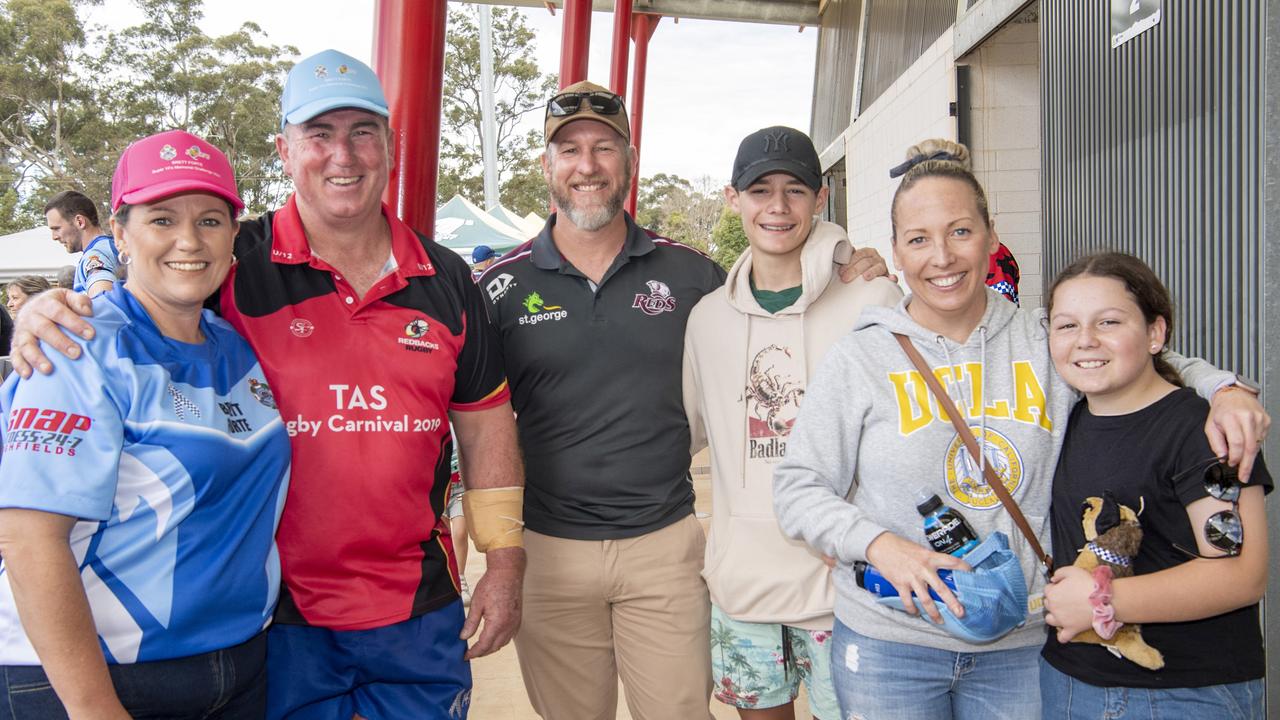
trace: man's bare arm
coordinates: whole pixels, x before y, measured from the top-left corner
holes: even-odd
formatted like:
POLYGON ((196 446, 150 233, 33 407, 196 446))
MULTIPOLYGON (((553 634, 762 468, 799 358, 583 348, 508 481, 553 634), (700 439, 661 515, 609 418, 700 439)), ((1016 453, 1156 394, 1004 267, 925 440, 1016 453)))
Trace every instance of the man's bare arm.
POLYGON ((30 377, 34 368, 45 374, 52 373, 53 367, 41 348, 40 340, 73 360, 80 356, 80 346, 61 329, 87 339, 94 337, 94 329, 82 318, 92 315, 91 301, 88 296, 59 287, 41 293, 26 303, 15 319, 15 329, 11 346, 11 360, 15 370, 24 378, 30 377))

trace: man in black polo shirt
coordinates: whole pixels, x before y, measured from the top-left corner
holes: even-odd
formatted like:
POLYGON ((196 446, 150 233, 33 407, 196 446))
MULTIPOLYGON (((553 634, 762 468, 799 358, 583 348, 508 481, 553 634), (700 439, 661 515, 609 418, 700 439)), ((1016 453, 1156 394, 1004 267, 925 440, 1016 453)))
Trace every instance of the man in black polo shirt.
POLYGON ((614 717, 620 673, 632 716, 638 720, 709 718, 709 599, 701 574, 705 535, 693 515, 694 492, 688 473, 690 438, 680 392, 683 339, 687 315, 700 298, 722 284, 726 273, 699 251, 644 231, 621 209, 635 170, 627 116, 620 96, 585 81, 568 87, 547 104, 543 169, 556 209, 539 235, 488 269, 478 281, 499 331, 526 465, 525 523, 528 560, 523 624, 516 641, 525 682, 535 709, 546 719, 614 717))

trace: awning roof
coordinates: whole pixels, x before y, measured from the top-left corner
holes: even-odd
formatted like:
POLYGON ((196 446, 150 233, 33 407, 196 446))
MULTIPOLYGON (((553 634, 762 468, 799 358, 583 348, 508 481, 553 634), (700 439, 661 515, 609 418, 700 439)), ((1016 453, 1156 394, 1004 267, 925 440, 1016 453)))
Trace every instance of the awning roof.
MULTIPOLYGON (((657 14, 670 17, 749 22, 802 26, 817 26, 820 21, 821 0, 633 0, 633 13, 657 14)), ((483 4, 531 7, 544 7, 549 3, 538 0, 474 0, 483 4)), ((614 8, 614 0, 593 0, 593 11, 612 12, 614 8)), ((563 8, 564 0, 553 0, 552 4, 558 9, 563 8)))

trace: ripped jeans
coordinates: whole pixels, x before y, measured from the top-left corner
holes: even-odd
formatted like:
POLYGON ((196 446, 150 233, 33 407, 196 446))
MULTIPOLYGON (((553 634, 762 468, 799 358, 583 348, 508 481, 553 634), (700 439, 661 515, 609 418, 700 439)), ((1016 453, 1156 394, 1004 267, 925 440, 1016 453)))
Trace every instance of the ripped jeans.
POLYGON ((1041 646, 982 652, 955 652, 868 638, 851 630, 837 619, 834 628, 831 665, 836 692, 843 720, 1035 720, 1040 717, 1039 669, 1038 658, 1041 646))

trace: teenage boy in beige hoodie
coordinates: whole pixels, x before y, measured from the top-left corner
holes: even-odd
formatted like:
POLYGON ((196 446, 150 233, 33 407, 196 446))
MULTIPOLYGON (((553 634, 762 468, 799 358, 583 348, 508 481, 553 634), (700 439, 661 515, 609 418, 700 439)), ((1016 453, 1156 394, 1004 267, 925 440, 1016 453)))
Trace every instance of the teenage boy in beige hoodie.
POLYGON ((713 602, 711 639, 716 698, 737 708, 744 719, 791 718, 800 682, 805 681, 814 718, 836 720, 840 717, 830 674, 829 640, 833 624, 834 592, 825 560, 801 542, 786 538, 772 513, 772 473, 782 455, 809 376, 832 343, 851 330, 864 305, 895 305, 903 294, 888 278, 841 283, 836 270, 853 252, 844 229, 814 217, 827 198, 817 153, 807 135, 787 127, 769 127, 748 135, 740 145, 725 198, 741 219, 750 246, 730 270, 725 285, 703 298, 693 310, 686 329, 684 361, 684 400, 695 452, 710 444, 713 514, 703 573, 713 602))

